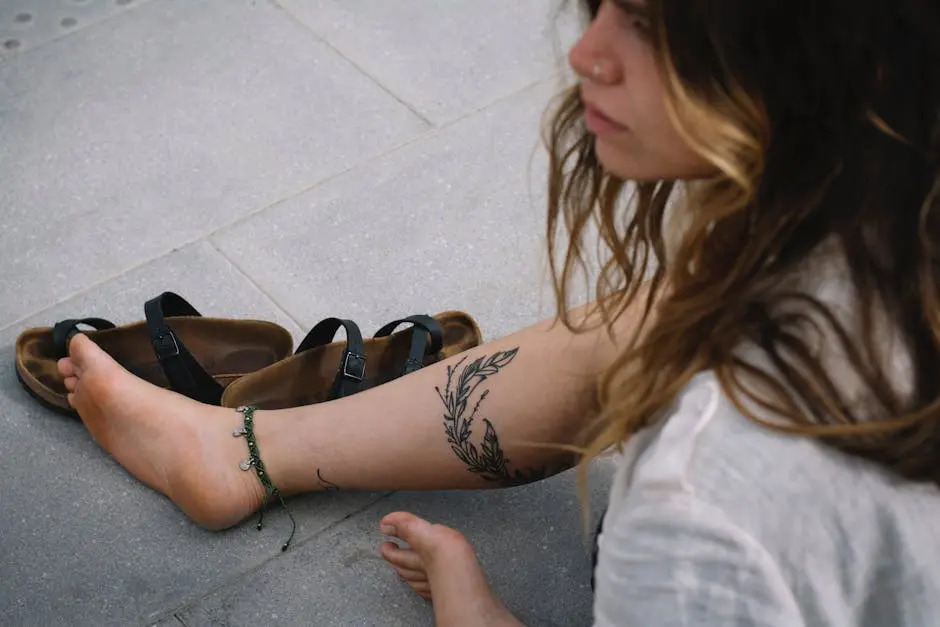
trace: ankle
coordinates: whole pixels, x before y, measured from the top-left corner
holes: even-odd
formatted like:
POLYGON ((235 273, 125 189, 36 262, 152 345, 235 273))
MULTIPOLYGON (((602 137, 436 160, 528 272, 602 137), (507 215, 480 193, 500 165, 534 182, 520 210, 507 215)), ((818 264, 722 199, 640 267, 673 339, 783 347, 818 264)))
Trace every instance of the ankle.
POLYGON ((253 472, 264 490, 257 526, 258 531, 263 530, 264 510, 272 500, 276 500, 283 507, 291 521, 291 533, 281 550, 286 552, 296 532, 296 522, 288 507, 278 486, 274 484, 261 455, 255 432, 255 406, 243 406, 235 410, 243 416, 243 424, 232 432, 233 437, 243 437, 247 444, 248 456, 240 462, 239 469, 245 472, 253 472))
MULTIPOLYGON (((302 476, 303 468, 297 468, 298 460, 310 459, 303 451, 303 446, 300 440, 300 419, 296 412, 257 410, 254 414, 254 431, 258 444, 261 449, 266 470, 271 481, 283 495, 297 494, 306 491, 302 476)), ((265 491, 260 482, 256 480, 262 499, 265 491)), ((306 472, 313 472, 309 462, 306 466, 306 472)))

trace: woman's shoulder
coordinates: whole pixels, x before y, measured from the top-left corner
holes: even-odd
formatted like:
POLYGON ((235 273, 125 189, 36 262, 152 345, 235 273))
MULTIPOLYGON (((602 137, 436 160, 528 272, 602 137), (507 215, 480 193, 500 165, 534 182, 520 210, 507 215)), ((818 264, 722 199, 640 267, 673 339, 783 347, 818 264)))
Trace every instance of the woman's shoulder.
POLYGON ((692 380, 661 423, 641 434, 627 446, 612 487, 605 529, 620 531, 607 538, 629 538, 639 523, 650 529, 667 529, 697 544, 685 547, 687 555, 707 555, 718 547, 736 556, 734 564, 744 572, 757 568, 768 577, 779 577, 785 588, 792 590, 803 612, 814 617, 865 610, 874 618, 895 616, 903 603, 922 609, 937 601, 933 591, 940 590, 940 569, 931 558, 940 550, 940 489, 907 483, 866 461, 849 457, 817 440, 773 431, 743 416, 723 392, 714 374, 704 373, 692 380))
POLYGON ((732 504, 769 500, 793 504, 788 500, 797 497, 839 506, 847 492, 866 494, 868 504, 886 503, 893 507, 910 500, 940 505, 940 490, 936 486, 906 482, 874 464, 838 451, 817 438, 792 434, 765 426, 743 415, 723 391, 715 375, 707 371, 695 377, 677 398, 659 423, 639 434, 627 444, 622 455, 617 487, 621 490, 686 491, 710 501, 723 502, 730 492, 736 492, 732 504))
POLYGON ((755 529, 755 533, 772 541, 799 525, 799 533, 849 524, 857 538, 866 529, 881 532, 886 524, 915 528, 921 525, 933 530, 940 517, 940 488, 934 485, 909 483, 877 465, 834 449, 819 439, 782 432, 766 427, 743 415, 723 391, 713 372, 699 374, 684 390, 661 423, 642 434, 627 448, 614 484, 613 501, 619 496, 644 494, 687 493, 728 513, 737 521, 755 529))

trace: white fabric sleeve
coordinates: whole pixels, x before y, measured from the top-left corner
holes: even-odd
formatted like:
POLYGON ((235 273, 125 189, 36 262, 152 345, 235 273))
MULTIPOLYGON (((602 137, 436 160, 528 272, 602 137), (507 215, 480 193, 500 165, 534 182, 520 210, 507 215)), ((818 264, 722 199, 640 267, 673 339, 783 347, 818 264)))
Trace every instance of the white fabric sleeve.
POLYGON ((722 512, 684 492, 656 492, 643 495, 630 495, 614 515, 606 520, 600 537, 594 605, 594 627, 654 626, 699 627, 735 626, 790 627, 804 625, 798 606, 776 563, 758 542, 724 517, 722 512))

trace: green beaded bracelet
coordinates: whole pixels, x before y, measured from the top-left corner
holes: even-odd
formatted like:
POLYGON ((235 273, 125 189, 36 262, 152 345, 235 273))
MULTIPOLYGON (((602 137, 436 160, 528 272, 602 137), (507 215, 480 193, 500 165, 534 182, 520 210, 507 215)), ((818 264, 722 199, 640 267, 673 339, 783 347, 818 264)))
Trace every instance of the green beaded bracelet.
POLYGON ((249 457, 241 462, 239 466, 242 471, 249 471, 253 466, 256 470, 258 479, 265 489, 265 495, 257 525, 258 530, 262 530, 264 512, 271 496, 276 496, 292 522, 292 530, 289 538, 282 547, 282 552, 287 550, 294 536, 296 529, 296 523, 280 492, 270 479, 260 457, 260 453, 253 430, 254 411, 258 408, 252 406, 241 406, 235 410, 242 414, 244 419, 244 426, 232 432, 233 437, 245 437, 248 445, 249 457))

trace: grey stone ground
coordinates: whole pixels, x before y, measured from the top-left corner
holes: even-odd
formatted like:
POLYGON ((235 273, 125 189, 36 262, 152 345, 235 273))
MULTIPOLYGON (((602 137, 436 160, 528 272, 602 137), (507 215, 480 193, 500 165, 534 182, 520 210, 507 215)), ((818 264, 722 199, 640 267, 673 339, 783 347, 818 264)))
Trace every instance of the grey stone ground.
MULTIPOLYGON (((534 625, 587 625, 590 612, 589 561, 572 474, 514 491, 322 495, 294 499, 300 538, 292 552, 277 551, 288 520, 276 511, 262 534, 249 523, 215 535, 195 528, 170 503, 132 479, 94 444, 80 425, 39 408, 17 385, 12 370, 13 341, 22 328, 77 315, 96 315, 122 322, 142 319, 142 302, 167 288, 181 293, 207 315, 268 318, 286 325, 297 337, 322 317, 343 314, 370 330, 399 315, 461 308, 477 316, 489 340, 549 315, 542 251, 544 160, 537 141, 540 112, 560 84, 559 67, 571 35, 568 21, 553 22, 553 0, 0 0, 0 363, 0 619, 1 625, 425 625, 432 615, 377 559, 377 519, 394 508, 407 508, 461 528, 478 545, 485 568, 506 603, 534 625)), ((602 502, 607 469, 597 469, 594 504, 602 502)))

